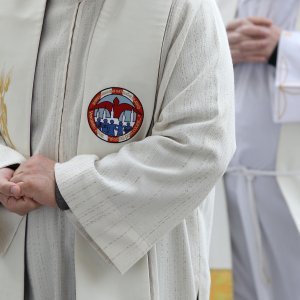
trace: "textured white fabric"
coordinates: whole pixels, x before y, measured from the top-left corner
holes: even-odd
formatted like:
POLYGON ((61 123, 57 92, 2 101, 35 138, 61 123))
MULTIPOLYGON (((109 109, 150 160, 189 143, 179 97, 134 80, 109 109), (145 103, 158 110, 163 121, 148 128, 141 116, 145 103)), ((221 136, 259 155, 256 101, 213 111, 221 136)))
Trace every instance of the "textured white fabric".
MULTIPOLYGON (((186 57, 184 52, 176 61, 177 65, 186 74, 186 78, 172 86, 173 82, 169 82, 169 78, 173 79, 171 73, 165 71, 163 80, 168 78, 168 87, 162 83, 160 89, 169 88, 175 96, 164 98, 162 110, 154 126, 151 136, 140 142, 129 144, 125 146, 116 154, 109 155, 100 160, 93 156, 79 156, 68 162, 57 166, 56 171, 56 176, 60 190, 78 220, 95 242, 116 266, 122 272, 126 271, 154 245, 160 237, 169 231, 184 218, 185 214, 194 210, 209 192, 222 172, 225 160, 222 156, 227 156, 226 150, 221 154, 220 161, 216 161, 211 149, 218 151, 221 136, 217 138, 218 132, 213 124, 217 124, 221 121, 217 116, 223 109, 221 102, 216 110, 212 110, 210 103, 213 98, 218 98, 218 89, 193 105, 192 112, 190 102, 194 93, 199 95, 212 92, 208 88, 206 93, 203 87, 214 79, 215 73, 197 71, 197 67, 211 60, 211 64, 216 64, 215 58, 207 53, 202 57, 193 56, 193 45, 185 45, 190 50, 186 57), (190 75, 193 69, 189 60, 198 59, 193 63, 195 74, 190 75), (91 207, 99 207, 100 213, 93 211, 91 207), (198 191, 201 182, 204 186, 198 191)), ((201 27, 201 19, 196 16, 192 25, 201 27)), ((225 92, 229 89, 225 84, 217 88, 225 92)), ((162 101, 160 97, 165 96, 159 89, 158 102, 162 101)), ((212 37, 215 33, 213 28, 207 27, 212 37)), ((201 33, 193 39, 203 40, 201 33)), ((187 30, 183 32, 189 38, 187 30)), ((187 44, 189 40, 184 39, 187 44)))
MULTIPOLYGON (((32 153, 41 153, 62 163, 56 166, 56 177, 62 193, 69 204, 79 229, 116 267, 125 271, 148 252, 152 300, 194 300, 200 288, 200 300, 209 298, 209 279, 208 252, 213 202, 213 194, 208 195, 216 180, 222 175, 234 150, 232 70, 225 33, 214 3, 206 0, 202 1, 196 12, 193 5, 198 1, 178 0, 174 2, 165 37, 159 79, 157 104, 154 117, 155 122, 151 136, 142 141, 125 146, 119 153, 109 155, 100 161, 94 156, 76 156, 83 89, 83 81, 88 50, 95 24, 101 8, 101 1, 84 1, 80 4, 75 29, 72 25, 78 2, 50 0, 47 5, 46 17, 42 37, 36 74, 32 115, 32 153), (130 252, 124 250, 124 244, 119 242, 118 235, 106 237, 113 247, 103 247, 101 240, 105 234, 105 229, 114 226, 109 221, 112 214, 104 208, 108 200, 116 206, 120 215, 120 221, 131 225, 135 233, 143 239, 143 243, 134 243, 130 252), (68 39, 71 30, 75 30, 72 49, 68 49, 68 39), (90 223, 97 227, 99 235, 94 235, 90 228, 90 223), (93 196, 100 192, 106 196, 101 199, 93 196), (64 72, 68 61, 68 73, 64 72)), ((29 299, 75 299, 73 251, 74 230, 63 212, 43 208, 29 214, 27 234, 27 263, 29 278, 29 299)))
MULTIPOLYGON (((279 148, 277 158, 277 169, 281 172, 288 172, 292 170, 300 175, 299 148, 300 146, 298 137, 300 129, 300 104, 299 100, 300 96, 300 61, 299 57, 300 43, 300 31, 283 31, 279 44, 276 75, 276 86, 273 116, 275 121, 281 123, 286 123, 281 130, 279 148)), ((298 230, 300 233, 300 209, 299 182, 300 176, 279 176, 277 180, 298 230)), ((298 26, 300 20, 300 10, 298 16, 298 26)), ((296 30, 300 30, 299 26, 296 30)))
POLYGON ((7 213, 7 212, 3 206, 0 206, 0 226, 1 224, 0 228, 0 255, 4 255, 8 249, 11 243, 12 242, 18 227, 19 227, 21 221, 22 221, 23 217, 13 213, 7 213))
POLYGON ((218 6, 221 12, 223 20, 226 26, 236 15, 237 14, 238 0, 229 0, 231 1, 225 0, 216 0, 218 6))
MULTIPOLYGON (((24 299, 24 275, 25 267, 24 262, 25 250, 24 246, 25 240, 24 232, 26 225, 26 218, 23 218, 19 225, 20 230, 17 231, 15 236, 11 243, 10 248, 11 250, 3 254, 1 252, 0 261, 0 280, 1 284, 0 287, 0 291, 1 299, 10 299, 8 300, 24 299)), ((0 217, 2 223, 3 212, 0 217)), ((4 216, 7 217, 7 214, 4 216)), ((2 210, 1 206, 0 210, 2 210)))
POLYGON ((300 74, 299 70, 300 66, 299 54, 300 48, 300 32, 283 31, 279 42, 276 75, 276 85, 273 117, 275 122, 282 123, 287 123, 300 122, 300 104, 299 100, 300 94, 300 74))
POLYGON ((283 126, 281 133, 280 141, 284 146, 279 147, 278 151, 277 164, 277 168, 279 173, 286 173, 291 175, 285 176, 278 176, 277 181, 281 189, 283 195, 286 201, 289 208, 290 213, 297 227, 299 234, 300 232, 300 200, 298 186, 299 188, 300 172, 300 163, 298 159, 296 159, 299 155, 300 148, 299 141, 296 137, 298 137, 300 129, 299 127, 299 123, 290 123, 283 126), (284 157, 286 159, 281 159, 284 157))

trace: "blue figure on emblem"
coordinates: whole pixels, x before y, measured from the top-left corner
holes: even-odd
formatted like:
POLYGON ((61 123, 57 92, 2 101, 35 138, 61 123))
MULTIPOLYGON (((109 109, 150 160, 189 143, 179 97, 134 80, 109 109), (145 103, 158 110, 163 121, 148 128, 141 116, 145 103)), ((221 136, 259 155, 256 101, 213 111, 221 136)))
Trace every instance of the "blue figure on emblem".
POLYGON ((101 118, 99 117, 97 120, 96 125, 99 130, 102 131, 102 129, 103 123, 101 118))
POLYGON ((117 127, 117 136, 122 136, 124 134, 123 131, 124 128, 123 123, 124 122, 120 121, 118 126, 117 127))
POLYGON ((103 121, 101 131, 105 134, 107 135, 108 133, 108 129, 109 131, 108 126, 109 126, 108 121, 107 119, 103 119, 105 120, 103 121))
POLYGON ((132 129, 132 127, 131 127, 129 122, 127 122, 127 124, 124 128, 124 130, 125 134, 129 133, 132 129))
POLYGON ((114 124, 114 120, 111 120, 109 125, 108 123, 108 130, 107 135, 111 136, 115 136, 115 131, 117 126, 118 125, 114 124))

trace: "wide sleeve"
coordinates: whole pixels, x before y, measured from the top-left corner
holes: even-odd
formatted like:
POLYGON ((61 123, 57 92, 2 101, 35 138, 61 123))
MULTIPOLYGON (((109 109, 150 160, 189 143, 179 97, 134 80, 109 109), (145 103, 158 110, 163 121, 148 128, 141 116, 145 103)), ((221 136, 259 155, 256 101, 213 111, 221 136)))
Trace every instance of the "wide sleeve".
POLYGON ((299 100, 300 92, 300 55, 299 57, 300 49, 300 32, 293 32, 283 31, 279 42, 277 62, 276 73, 276 86, 275 91, 274 114, 274 121, 278 123, 283 123, 300 122, 300 104, 299 100))
POLYGON ((235 149, 234 126, 234 114, 233 75, 232 64, 224 26, 214 1, 203 0, 199 10, 194 15, 193 19, 185 18, 180 30, 174 30, 158 91, 157 108, 154 119, 154 125, 151 135, 141 141, 127 144, 117 153, 108 155, 100 160, 95 155, 86 155, 78 156, 67 162, 56 165, 55 173, 59 189, 70 208, 70 213, 77 227, 98 252, 116 267, 123 274, 140 259, 167 233, 176 227, 197 208, 210 192, 219 178, 223 175, 235 149))

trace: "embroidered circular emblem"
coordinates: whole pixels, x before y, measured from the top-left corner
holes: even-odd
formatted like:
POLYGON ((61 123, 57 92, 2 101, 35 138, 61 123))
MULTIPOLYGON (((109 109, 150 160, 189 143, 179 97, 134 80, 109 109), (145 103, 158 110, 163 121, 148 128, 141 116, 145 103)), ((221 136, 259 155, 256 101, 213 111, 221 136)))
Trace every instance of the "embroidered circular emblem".
POLYGON ((109 143, 119 143, 127 141, 136 135, 142 124, 144 116, 144 113, 142 105, 138 98, 132 93, 126 89, 113 87, 103 90, 96 94, 90 103, 88 109, 88 120, 90 128, 97 137, 109 143))

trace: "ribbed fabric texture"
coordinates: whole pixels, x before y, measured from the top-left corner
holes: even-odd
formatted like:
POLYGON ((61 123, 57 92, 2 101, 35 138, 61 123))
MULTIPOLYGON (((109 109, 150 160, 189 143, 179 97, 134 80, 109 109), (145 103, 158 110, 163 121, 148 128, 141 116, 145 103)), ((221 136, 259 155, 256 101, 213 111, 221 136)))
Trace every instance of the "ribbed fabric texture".
MULTIPOLYGON (((81 5, 75 0, 48 0, 40 45, 34 85, 31 128, 32 132, 31 138, 32 154, 42 154, 57 161, 61 159, 66 160, 76 155, 82 96, 83 80, 89 41, 103 2, 98 0, 83 1, 81 5), (74 30, 75 17, 77 13, 76 25, 81 28, 76 29, 77 39, 73 41, 73 47, 71 47, 71 35, 74 30), (71 81, 72 90, 65 90, 65 80, 71 81), (76 63, 77 70, 68 71, 68 68, 74 66, 75 61, 81 63, 76 63), (72 74, 72 78, 65 78, 66 73, 72 74), (63 153, 59 153, 59 147, 63 148, 63 153), (69 59, 74 65, 68 65, 69 59)), ((27 226, 26 261, 28 279, 27 300, 75 300, 74 229, 64 212, 44 207, 29 214, 27 226)))

